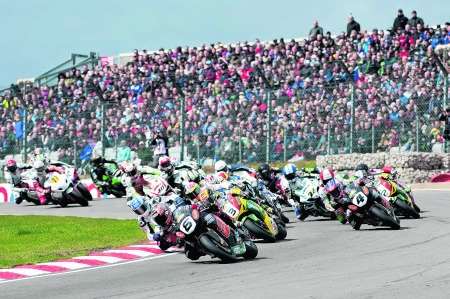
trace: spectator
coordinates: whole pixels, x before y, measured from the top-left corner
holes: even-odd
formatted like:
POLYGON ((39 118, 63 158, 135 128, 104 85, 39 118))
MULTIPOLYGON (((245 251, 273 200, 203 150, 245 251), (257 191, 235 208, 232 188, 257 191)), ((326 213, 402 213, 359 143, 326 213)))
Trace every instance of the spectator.
POLYGON ((413 28, 417 28, 417 24, 421 24, 422 28, 424 26, 424 22, 422 18, 418 17, 417 14, 416 10, 413 10, 411 16, 412 17, 408 20, 408 24, 413 28))
POLYGON ((119 163, 127 161, 131 161, 131 150, 129 146, 127 144, 125 140, 120 141, 120 145, 117 150, 117 162, 119 163))
POLYGON ((145 146, 145 142, 144 141, 140 141, 138 146, 137 153, 138 158, 141 160, 141 164, 144 165, 150 165, 150 164, 152 161, 153 153, 150 149, 145 146))
POLYGON ((356 21, 355 21, 353 16, 349 16, 347 26, 347 36, 349 37, 353 30, 357 33, 361 32, 360 31, 360 24, 356 21))
POLYGON ((323 29, 320 25, 319 27, 319 23, 316 19, 313 24, 313 29, 312 27, 309 33, 309 37, 311 38, 315 38, 318 35, 323 35, 323 29))
POLYGON ((439 120, 442 122, 446 122, 444 123, 445 127, 444 134, 444 138, 448 141, 450 141, 450 107, 447 107, 445 112, 444 112, 440 115, 439 120))
POLYGON ((408 23, 408 19, 405 15, 404 17, 403 11, 404 10, 400 9, 398 10, 398 14, 394 21, 393 25, 392 30, 394 33, 397 33, 399 29, 404 30, 407 23, 408 23))
POLYGON ((168 156, 168 149, 169 147, 168 143, 168 139, 166 136, 162 134, 160 130, 158 130, 155 135, 151 143, 152 146, 154 146, 153 155, 153 167, 158 167, 159 157, 164 156, 168 156))

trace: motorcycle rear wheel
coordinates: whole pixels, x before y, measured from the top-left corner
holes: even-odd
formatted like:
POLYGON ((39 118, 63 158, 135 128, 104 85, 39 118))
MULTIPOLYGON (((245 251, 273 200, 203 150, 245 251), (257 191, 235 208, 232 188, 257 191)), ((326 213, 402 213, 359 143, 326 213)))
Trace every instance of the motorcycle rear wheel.
POLYGON ((420 219, 420 215, 412 206, 408 205, 405 201, 398 199, 395 202, 394 206, 398 208, 402 211, 402 213, 412 217, 416 219, 420 219))
POLYGON ((254 237, 265 240, 267 242, 275 242, 276 238, 267 230, 256 223, 249 219, 246 219, 243 224, 243 226, 247 228, 247 229, 254 237))
POLYGON ((237 258, 231 254, 221 249, 220 246, 217 246, 215 241, 208 234, 204 234, 199 238, 199 242, 201 245, 205 250, 207 252, 218 258, 224 262, 232 262, 236 260, 237 258))

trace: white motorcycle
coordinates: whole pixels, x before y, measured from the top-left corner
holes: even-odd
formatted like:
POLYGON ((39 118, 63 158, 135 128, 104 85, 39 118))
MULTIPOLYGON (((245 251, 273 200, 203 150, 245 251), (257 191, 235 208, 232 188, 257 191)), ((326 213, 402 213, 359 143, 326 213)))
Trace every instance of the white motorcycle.
POLYGON ((324 203, 318 192, 319 188, 319 179, 315 176, 304 176, 295 180, 291 185, 292 195, 295 201, 299 202, 302 212, 301 216, 301 220, 305 220, 308 216, 321 217, 325 217, 334 219, 335 217, 334 209, 331 207, 327 207, 324 203))
POLYGON ((88 201, 92 200, 92 196, 85 185, 80 180, 75 168, 62 162, 55 162, 50 165, 60 167, 65 170, 63 173, 53 172, 48 173, 43 187, 50 189, 52 201, 58 204, 62 207, 65 207, 69 204, 79 204, 82 206, 88 206, 88 201))
MULTIPOLYGON (((21 175, 21 180, 17 187, 13 187, 12 190, 17 203, 19 203, 24 200, 36 205, 40 205, 39 195, 35 188, 35 184, 37 183, 36 178, 36 172, 33 168, 25 171, 21 175)), ((47 196, 47 202, 50 201, 50 196, 47 196)))

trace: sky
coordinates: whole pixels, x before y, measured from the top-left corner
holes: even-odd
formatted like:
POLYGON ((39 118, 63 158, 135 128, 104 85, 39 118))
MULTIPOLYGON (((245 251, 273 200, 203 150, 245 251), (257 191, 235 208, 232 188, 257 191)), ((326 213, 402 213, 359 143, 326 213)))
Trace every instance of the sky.
POLYGON ((219 41, 224 42, 251 41, 257 38, 268 40, 281 37, 290 38, 306 36, 316 18, 325 31, 330 31, 334 34, 345 30, 348 17, 351 13, 361 25, 362 29, 385 28, 391 27, 398 8, 402 8, 408 18, 413 9, 430 25, 442 24, 450 19, 450 1, 436 0, 421 1, 417 0, 343 0, 337 1, 267 0, 89 0, 65 1, 61 0, 0 0, 0 87, 7 87, 18 79, 35 77, 70 58, 71 53, 87 54, 92 51, 107 56, 131 51, 135 48, 153 50, 188 45, 193 46, 219 41))

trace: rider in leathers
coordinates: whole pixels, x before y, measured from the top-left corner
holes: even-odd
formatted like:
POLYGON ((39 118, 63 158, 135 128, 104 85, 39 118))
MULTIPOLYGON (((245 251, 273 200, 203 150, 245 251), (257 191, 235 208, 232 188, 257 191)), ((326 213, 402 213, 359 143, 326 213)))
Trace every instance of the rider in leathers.
MULTIPOLYGON (((7 183, 12 185, 15 187, 19 188, 23 187, 21 183, 22 183, 22 172, 30 169, 33 167, 30 165, 24 165, 18 166, 16 161, 12 159, 8 159, 6 163, 6 174, 5 178, 7 183)), ((16 204, 20 204, 23 200, 22 196, 18 197, 20 198, 16 198, 16 204)))

